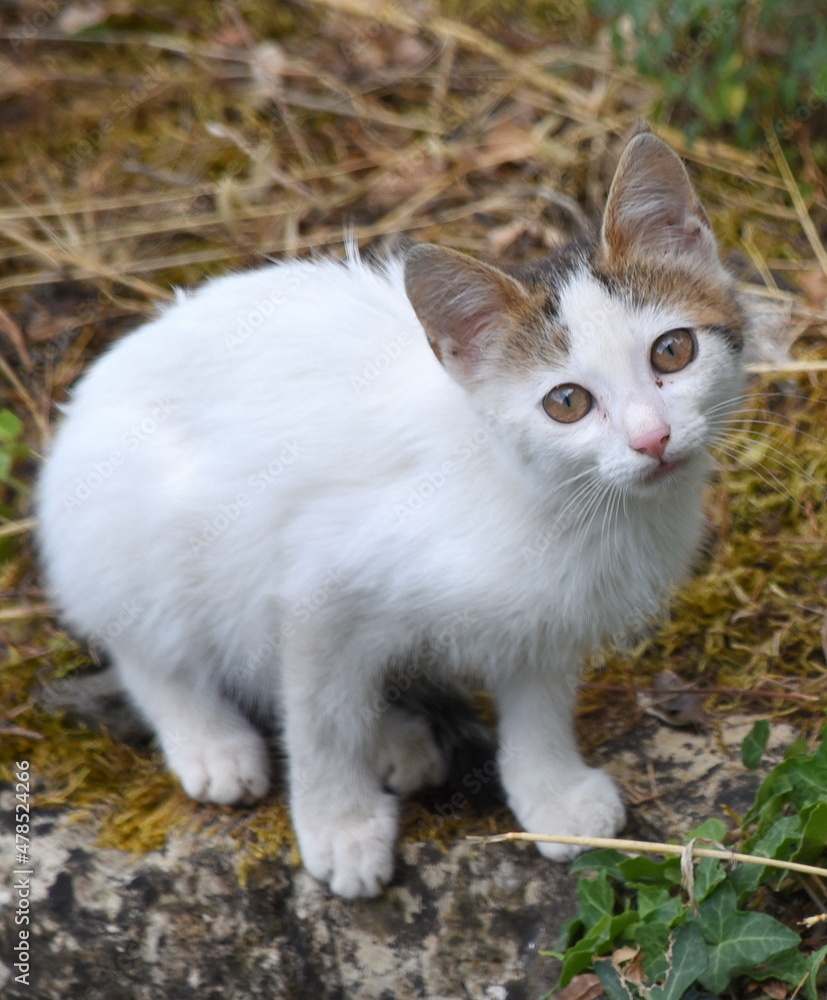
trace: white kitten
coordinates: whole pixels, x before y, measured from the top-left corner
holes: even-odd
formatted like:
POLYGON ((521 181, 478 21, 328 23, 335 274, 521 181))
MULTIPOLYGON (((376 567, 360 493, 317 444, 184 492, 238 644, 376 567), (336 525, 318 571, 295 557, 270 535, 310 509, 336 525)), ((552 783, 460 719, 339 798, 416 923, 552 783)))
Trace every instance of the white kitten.
MULTIPOLYGON (((120 342, 79 382, 42 474, 39 497, 40 544, 49 585, 68 623, 107 649, 131 698, 154 728, 170 766, 192 797, 223 803, 252 802, 268 792, 268 747, 238 705, 268 706, 282 716, 295 829, 308 871, 346 897, 376 894, 392 872, 399 794, 442 779, 444 766, 426 723, 396 707, 384 688, 391 673, 400 689, 425 671, 443 677, 471 670, 493 691, 499 708, 500 770, 511 808, 528 831, 610 837, 622 826, 625 811, 611 778, 585 765, 574 743, 572 713, 583 653, 651 617, 690 566, 702 529, 702 493, 710 443, 741 392, 742 313, 703 212, 678 157, 649 131, 628 144, 612 186, 599 242, 564 249, 542 265, 511 274, 451 251, 421 244, 375 270, 359 260, 291 262, 211 282, 120 342)), ((571 848, 541 845, 550 858, 571 857, 571 848)))

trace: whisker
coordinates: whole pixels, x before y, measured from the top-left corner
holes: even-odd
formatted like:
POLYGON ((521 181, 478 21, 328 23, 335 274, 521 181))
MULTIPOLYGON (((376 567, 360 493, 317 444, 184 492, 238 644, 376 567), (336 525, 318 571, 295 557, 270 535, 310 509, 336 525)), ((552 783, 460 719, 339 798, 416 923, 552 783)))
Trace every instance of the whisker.
MULTIPOLYGON (((759 442, 767 454, 773 457, 773 461, 792 475, 797 475, 809 484, 824 489, 824 483, 814 477, 786 451, 779 447, 773 439, 766 435, 761 435, 754 441, 744 441, 727 435, 716 438, 713 443, 714 447, 721 448, 725 442, 728 447, 730 456, 735 460, 739 461, 742 467, 753 468, 763 464, 759 462, 751 463, 740 461, 742 457, 748 454, 752 445, 759 442)), ((764 466, 765 470, 769 473, 770 469, 764 466)))
MULTIPOLYGON (((775 492, 777 490, 795 503, 796 506, 800 507, 800 503, 799 498, 795 496, 781 478, 762 465, 751 466, 751 471, 757 475, 768 488, 775 492)), ((734 461, 738 462, 738 454, 730 451, 725 447, 719 444, 718 449, 734 461)))
MULTIPOLYGON (((800 437, 819 445, 823 444, 822 439, 797 427, 775 421, 751 418, 747 419, 732 418, 725 420, 718 419, 710 421, 710 426, 714 428, 728 428, 733 435, 737 433, 747 433, 754 427, 770 427, 793 433, 795 437, 800 437)), ((754 434, 760 434, 760 431, 755 431, 754 434)), ((763 435, 769 439, 768 434, 763 435)))

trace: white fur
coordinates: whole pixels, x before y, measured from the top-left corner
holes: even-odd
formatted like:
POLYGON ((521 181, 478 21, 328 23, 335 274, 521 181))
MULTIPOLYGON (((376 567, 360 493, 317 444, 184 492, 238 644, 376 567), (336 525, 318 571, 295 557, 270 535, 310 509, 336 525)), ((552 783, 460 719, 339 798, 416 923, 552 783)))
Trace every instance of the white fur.
MULTIPOLYGON (((739 392, 738 369, 720 337, 699 335, 699 355, 690 367, 656 385, 648 361, 652 340, 688 318, 617 302, 583 271, 570 280, 561 301, 573 348, 560 370, 494 374, 465 392, 437 362, 405 293, 402 261, 391 261, 383 274, 351 261, 287 263, 213 281, 116 345, 79 383, 43 472, 39 496, 40 544, 50 587, 69 624, 110 651, 131 698, 155 728, 170 765, 191 795, 221 802, 255 800, 267 791, 267 746, 233 702, 270 705, 282 714, 295 826, 307 868, 343 896, 373 895, 391 874, 398 804, 382 785, 406 792, 443 772, 425 733, 381 699, 383 675, 390 663, 413 676, 429 649, 443 672, 476 671, 500 703, 501 776, 518 819, 534 832, 612 835, 623 822, 624 810, 611 779, 585 765, 575 746, 571 719, 579 665, 587 648, 644 624, 688 569, 702 528, 701 491, 711 430, 707 412, 739 392), (567 380, 588 386, 598 403, 575 425, 555 424, 541 408, 547 390, 567 380), (657 482, 645 481, 655 461, 630 447, 631 439, 659 421, 673 430, 667 455, 689 459, 684 468, 657 482)), ((568 856, 568 849, 542 847, 550 857, 568 856)))

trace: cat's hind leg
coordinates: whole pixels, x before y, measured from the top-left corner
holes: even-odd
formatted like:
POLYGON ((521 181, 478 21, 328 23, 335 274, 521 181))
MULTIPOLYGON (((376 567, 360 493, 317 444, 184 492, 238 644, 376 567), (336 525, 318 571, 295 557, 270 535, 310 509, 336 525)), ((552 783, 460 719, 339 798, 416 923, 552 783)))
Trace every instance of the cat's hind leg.
POLYGON ((382 714, 379 753, 379 773, 384 788, 400 796, 408 796, 423 788, 442 785, 448 775, 448 764, 428 721, 424 716, 402 708, 392 707, 382 714))
POLYGON ((121 681, 132 701, 154 730, 169 768, 179 779, 185 792, 193 799, 221 804, 251 804, 267 794, 270 782, 270 757, 267 742, 235 705, 219 692, 208 675, 183 665, 176 669, 161 671, 130 653, 112 651, 115 665, 121 681))

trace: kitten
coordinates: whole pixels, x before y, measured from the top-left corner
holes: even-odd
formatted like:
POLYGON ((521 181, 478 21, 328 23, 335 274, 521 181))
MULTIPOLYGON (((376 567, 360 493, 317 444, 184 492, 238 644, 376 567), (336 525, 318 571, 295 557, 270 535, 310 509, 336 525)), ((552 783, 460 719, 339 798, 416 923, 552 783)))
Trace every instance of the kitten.
MULTIPOLYGON (((293 821, 306 868, 346 898, 375 895, 392 874, 400 795, 444 778, 444 760, 427 724, 393 697, 423 675, 453 678, 472 671, 492 690, 499 708, 499 774, 511 808, 524 828, 537 833, 612 836, 624 823, 624 808, 613 780, 584 763, 575 744, 572 707, 585 652, 652 617, 690 567, 703 527, 701 495, 716 429, 740 397, 745 319, 706 217, 677 154, 648 130, 627 144, 612 184, 598 241, 562 249, 544 263, 511 273, 453 251, 422 243, 374 268, 359 260, 290 262, 214 280, 117 344, 78 384, 42 473, 39 491, 39 540, 48 584, 67 621, 108 651, 133 702, 153 727, 170 767, 196 800, 253 803, 268 791, 268 748, 243 709, 252 705, 281 715, 293 821)), ((571 847, 541 843, 540 852, 555 860, 573 856, 571 847)))

